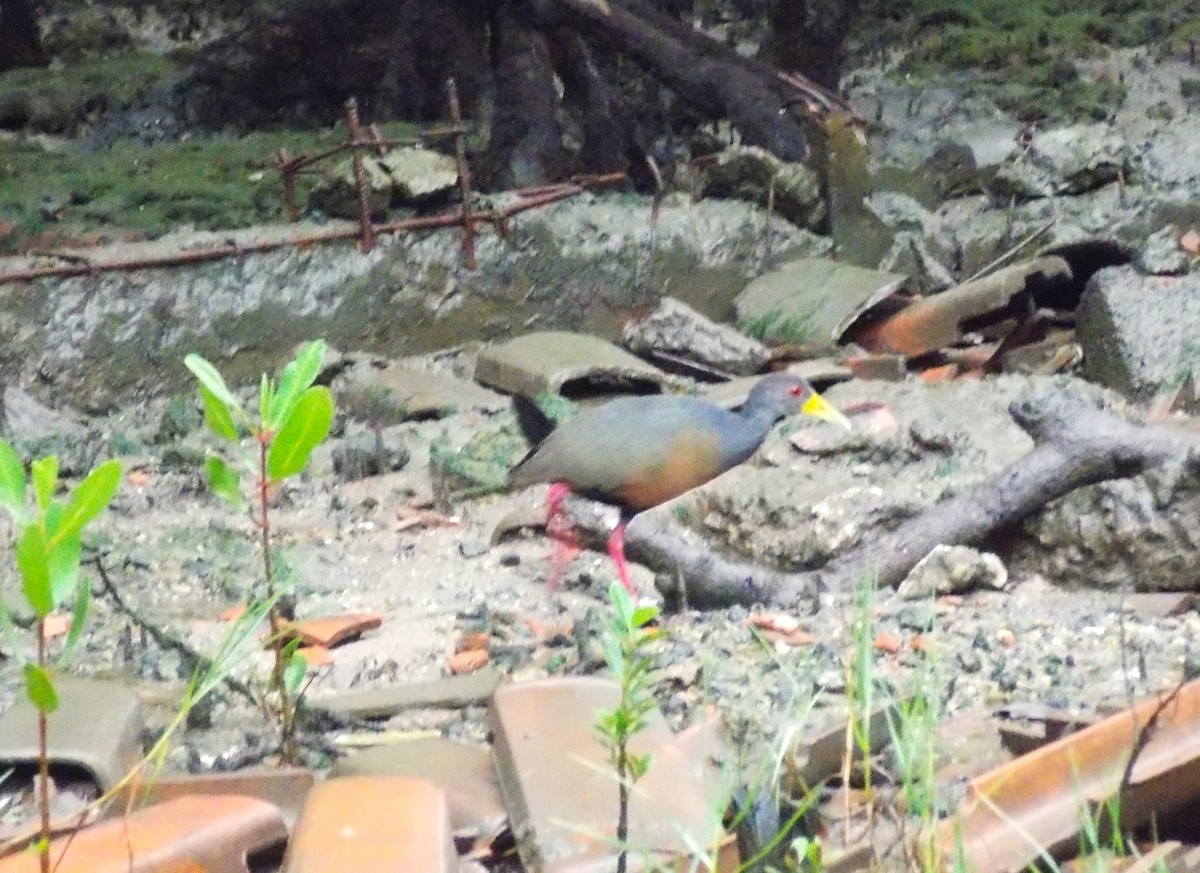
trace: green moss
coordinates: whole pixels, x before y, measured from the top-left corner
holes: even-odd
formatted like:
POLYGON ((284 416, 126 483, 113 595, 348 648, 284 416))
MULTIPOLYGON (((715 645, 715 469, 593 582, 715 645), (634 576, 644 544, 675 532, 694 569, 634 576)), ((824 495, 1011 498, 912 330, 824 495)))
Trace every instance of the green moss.
POLYGON ((865 24, 865 44, 904 44, 912 46, 901 71, 915 78, 938 79, 949 73, 965 74, 975 92, 993 97, 1003 106, 1031 119, 1071 120, 1104 118, 1124 100, 1125 93, 1121 84, 1092 79, 1080 73, 1077 60, 1103 55, 1108 49, 1153 44, 1187 48, 1188 32, 1200 29, 1192 10, 1192 0, 1163 0, 1152 4, 1142 0, 1109 0, 1091 5, 1073 0, 903 0, 886 3, 876 0, 865 24))
POLYGON ((169 57, 143 51, 131 51, 104 56, 87 57, 68 64, 56 64, 48 68, 20 68, 0 74, 0 127, 70 135, 103 113, 129 104, 148 95, 178 64, 169 57))
MULTIPOLYGON (((66 236, 98 229, 138 231, 153 236, 187 223, 201 229, 224 229, 283 219, 282 184, 270 157, 285 146, 293 155, 315 152, 335 144, 345 136, 338 128, 321 132, 267 132, 244 136, 215 136, 173 143, 145 144, 122 140, 109 149, 90 151, 78 146, 52 152, 29 140, 0 140, 0 214, 15 219, 26 231, 37 232, 52 228, 66 236)), ((301 208, 316 176, 301 175, 296 191, 301 208)), ((411 136, 411 125, 384 125, 383 136, 411 136)))

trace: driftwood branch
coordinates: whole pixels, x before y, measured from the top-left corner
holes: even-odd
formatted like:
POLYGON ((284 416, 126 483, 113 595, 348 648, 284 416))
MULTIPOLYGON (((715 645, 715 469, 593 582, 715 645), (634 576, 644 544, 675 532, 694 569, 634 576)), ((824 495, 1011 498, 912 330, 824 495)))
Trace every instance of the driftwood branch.
MULTIPOLYGON (((978 545, 995 532, 1017 524, 1051 502, 1083 486, 1113 479, 1131 477, 1168 462, 1192 457, 1200 448, 1200 432, 1134 423, 1065 391, 1034 400, 1011 404, 1010 415, 1035 441, 1034 449, 970 491, 938 503, 891 531, 866 539, 818 571, 786 574, 726 559, 709 550, 698 535, 682 532, 661 516, 639 516, 629 527, 626 538, 627 555, 659 572, 666 595, 697 609, 760 603, 794 610, 813 603, 819 590, 846 590, 864 577, 874 577, 880 585, 897 585, 919 560, 940 544, 978 545)), ((596 539, 608 533, 601 514, 574 504, 571 509, 583 532, 596 539)))

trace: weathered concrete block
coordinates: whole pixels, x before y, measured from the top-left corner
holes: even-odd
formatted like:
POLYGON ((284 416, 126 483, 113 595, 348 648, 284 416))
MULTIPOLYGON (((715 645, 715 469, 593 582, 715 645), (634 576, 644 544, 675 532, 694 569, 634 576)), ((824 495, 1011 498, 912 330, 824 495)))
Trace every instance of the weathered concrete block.
POLYGON ((1200 374, 1200 276, 1162 277, 1145 276, 1128 266, 1107 268, 1096 272, 1089 281, 1078 310, 1077 336, 1084 353, 1085 372, 1092 378, 1132 397, 1146 398, 1179 381, 1200 374))

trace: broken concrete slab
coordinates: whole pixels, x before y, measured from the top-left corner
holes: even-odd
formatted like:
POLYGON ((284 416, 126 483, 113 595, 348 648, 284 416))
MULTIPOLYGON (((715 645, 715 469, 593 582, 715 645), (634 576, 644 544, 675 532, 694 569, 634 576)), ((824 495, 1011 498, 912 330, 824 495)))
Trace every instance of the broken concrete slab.
POLYGON ((713 322, 682 302, 665 296, 656 310, 645 318, 629 323, 624 330, 623 343, 634 353, 651 357, 662 355, 699 363, 726 374, 744 376, 760 372, 767 363, 769 352, 763 344, 728 326, 713 322))
POLYGON ((666 377, 661 371, 613 344, 594 336, 564 331, 542 331, 528 334, 482 349, 477 357, 475 377, 480 383, 510 393, 532 396, 544 392, 573 396, 585 395, 604 390, 628 390, 637 393, 655 393, 661 390, 666 377))
POLYGON ((506 398, 471 381, 446 374, 429 371, 399 362, 387 362, 375 359, 359 359, 336 377, 330 386, 338 400, 339 411, 376 426, 393 425, 416 419, 440 418, 453 413, 470 410, 493 412, 509 406, 506 398))
POLYGON ((440 787, 446 794, 452 827, 456 832, 466 828, 473 828, 505 818, 506 813, 489 749, 441 737, 424 737, 403 742, 384 745, 350 755, 335 762, 329 773, 329 779, 363 776, 400 776, 422 781, 440 787))
POLYGON ((1095 273, 1088 282, 1077 312, 1077 336, 1084 353, 1084 371, 1088 376, 1133 398, 1148 399, 1165 387, 1200 374, 1200 275, 1173 277, 1148 277, 1127 266, 1105 268, 1095 273))
POLYGON ((373 777, 361 776, 329 780, 313 788, 308 797, 285 856, 282 873, 384 873, 390 871, 426 871, 430 873, 455 873, 459 870, 445 792, 432 784, 401 777, 373 777))
MULTIPOLYGON (((59 767, 85 773, 103 793, 115 787, 123 777, 137 766, 142 757, 140 735, 143 725, 143 710, 137 695, 120 683, 64 676, 55 681, 59 697, 59 708, 48 716, 48 736, 52 775, 59 767)), ((0 770, 32 767, 39 757, 37 709, 23 695, 0 718, 0 770)))
MULTIPOLYGON (((383 155, 366 155, 362 161, 367 181, 369 207, 373 217, 382 218, 389 207, 421 205, 445 199, 449 193, 456 189, 458 176, 454 158, 432 150, 416 147, 392 149, 383 155)), ((355 219, 359 215, 358 197, 352 160, 348 158, 335 165, 317 184, 308 199, 308 209, 318 209, 332 216, 355 219)))
POLYGON ((847 328, 865 311, 904 287, 908 281, 905 276, 857 267, 833 260, 806 258, 788 262, 750 282, 735 301, 737 323, 741 330, 768 343, 794 343, 828 350, 836 345, 847 328))
MULTIPOLYGON (((532 872, 579 870, 606 862, 611 868, 618 811, 618 790, 608 753, 595 731, 596 711, 614 708, 620 701, 620 687, 613 681, 591 677, 550 679, 506 686, 497 692, 491 712, 496 766, 522 860, 532 872)), ((714 846, 721 836, 720 821, 724 806, 704 796, 706 762, 682 759, 662 715, 655 709, 631 744, 635 753, 651 755, 650 767, 631 795, 627 844, 634 856, 647 853, 661 861, 688 856, 696 846, 714 846)))
POLYGON ((343 692, 306 699, 306 707, 339 723, 354 719, 385 718, 407 709, 423 707, 461 707, 485 701, 490 698, 503 676, 493 668, 486 667, 476 672, 429 681, 389 687, 343 692))

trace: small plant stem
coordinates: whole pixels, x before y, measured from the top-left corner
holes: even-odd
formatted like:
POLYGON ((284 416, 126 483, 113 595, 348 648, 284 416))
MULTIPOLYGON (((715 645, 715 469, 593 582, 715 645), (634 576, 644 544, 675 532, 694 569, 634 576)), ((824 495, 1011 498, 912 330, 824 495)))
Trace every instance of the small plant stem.
MULTIPOLYGON (((49 785, 48 722, 46 712, 39 706, 37 710, 38 744, 38 799, 41 837, 39 852, 40 873, 50 873, 51 868, 49 851, 51 836, 49 785)), ((46 659, 45 654, 46 643, 45 628, 44 617, 37 620, 37 658, 39 668, 44 669, 46 659)))
POLYGON ((616 835, 619 849, 617 864, 617 873, 626 873, 627 865, 627 850, 629 801, 628 768, 626 743, 623 739, 618 746, 616 766, 618 779, 619 801, 619 809, 616 835))
POLYGON ((278 696, 281 740, 281 756, 285 764, 298 764, 298 752, 295 739, 294 710, 286 687, 284 654, 285 643, 283 639, 284 621, 278 604, 275 600, 275 588, 270 548, 270 522, 268 506, 268 489, 267 458, 269 435, 263 433, 259 438, 259 491, 261 544, 267 594, 272 603, 269 613, 270 643, 274 657, 272 684, 278 696))

